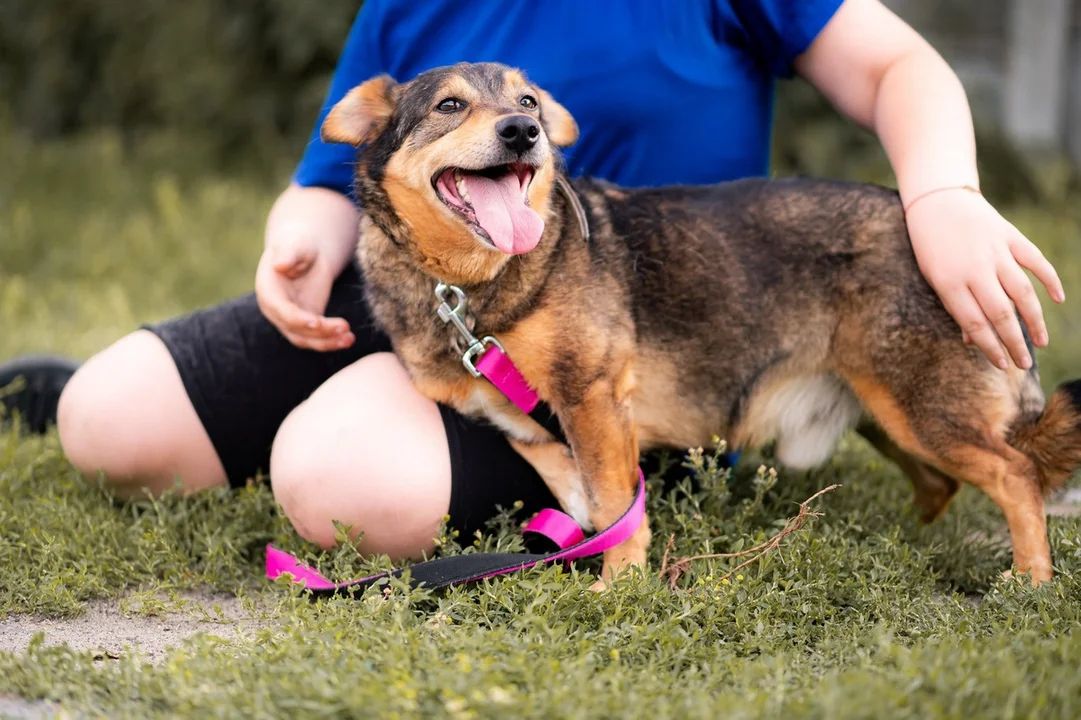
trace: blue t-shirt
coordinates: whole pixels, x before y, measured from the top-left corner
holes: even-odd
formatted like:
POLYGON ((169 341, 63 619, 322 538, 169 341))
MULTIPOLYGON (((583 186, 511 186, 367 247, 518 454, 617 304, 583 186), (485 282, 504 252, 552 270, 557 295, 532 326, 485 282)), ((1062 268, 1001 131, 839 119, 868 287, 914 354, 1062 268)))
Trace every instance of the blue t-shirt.
POLYGON ((350 195, 355 149, 321 142, 318 128, 329 109, 349 90, 377 74, 386 73, 403 82, 426 70, 463 61, 495 61, 519 68, 569 110, 580 126, 580 140, 564 153, 571 176, 590 175, 630 187, 670 184, 705 184, 768 173, 775 77, 791 76, 793 59, 806 50, 844 0, 438 0, 366 0, 350 33, 310 141, 293 178, 301 185, 328 187, 350 195))

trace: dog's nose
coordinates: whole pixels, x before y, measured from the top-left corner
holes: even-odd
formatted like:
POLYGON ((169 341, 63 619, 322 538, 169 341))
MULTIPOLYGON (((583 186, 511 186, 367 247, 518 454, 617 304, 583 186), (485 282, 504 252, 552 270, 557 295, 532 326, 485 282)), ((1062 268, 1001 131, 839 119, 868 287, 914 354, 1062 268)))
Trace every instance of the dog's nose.
POLYGON ((536 121, 529 117, 522 115, 515 115, 501 120, 496 124, 496 131, 499 137, 507 148, 521 154, 531 149, 536 143, 540 135, 540 128, 536 121))

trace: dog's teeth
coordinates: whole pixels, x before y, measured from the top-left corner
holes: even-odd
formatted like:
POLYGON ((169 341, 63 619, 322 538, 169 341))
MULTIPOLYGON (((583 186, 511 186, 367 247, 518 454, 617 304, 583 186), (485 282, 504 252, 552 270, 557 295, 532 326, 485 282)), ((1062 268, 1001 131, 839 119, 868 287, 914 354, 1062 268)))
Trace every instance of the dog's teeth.
POLYGON ((469 203, 470 199, 467 187, 463 179, 458 171, 455 171, 455 178, 456 186, 460 198, 465 202, 469 203))

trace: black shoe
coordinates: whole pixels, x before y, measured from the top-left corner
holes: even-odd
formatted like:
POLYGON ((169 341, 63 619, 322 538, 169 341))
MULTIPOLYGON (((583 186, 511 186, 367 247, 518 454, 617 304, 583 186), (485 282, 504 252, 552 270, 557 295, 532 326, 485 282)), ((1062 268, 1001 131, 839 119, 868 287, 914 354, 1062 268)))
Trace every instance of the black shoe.
POLYGON ((0 364, 0 425, 7 424, 15 413, 21 417, 22 426, 33 433, 44 434, 50 426, 56 423, 58 405, 61 392, 80 364, 72 359, 51 355, 28 355, 0 364))

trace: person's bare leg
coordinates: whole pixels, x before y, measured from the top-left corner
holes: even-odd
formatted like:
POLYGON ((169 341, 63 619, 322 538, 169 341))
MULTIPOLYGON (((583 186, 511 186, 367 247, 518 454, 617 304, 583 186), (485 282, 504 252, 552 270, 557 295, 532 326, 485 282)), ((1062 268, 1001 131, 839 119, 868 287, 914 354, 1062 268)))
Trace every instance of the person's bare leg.
POLYGON ((174 485, 178 478, 186 492, 228 484, 224 469, 187 395, 174 362, 167 348, 154 334, 141 330, 126 336, 83 364, 64 388, 59 401, 57 426, 63 450, 73 465, 91 479, 102 473, 120 498, 146 493, 158 494, 174 485))
MULTIPOLYGON (((437 528, 450 506, 450 455, 438 407, 417 393, 395 356, 383 352, 365 358, 336 374, 287 417, 274 442, 270 472, 275 496, 301 535, 327 548, 334 544, 334 519, 364 531, 363 552, 391 554, 396 560, 432 551, 437 528)), ((179 480, 186 492, 227 484, 225 473, 210 441, 189 400, 169 351, 153 333, 140 331, 127 336, 86 362, 64 388, 58 412, 58 432, 68 460, 91 479, 102 474, 120 497, 163 492, 179 480)))
POLYGON ((450 507, 451 469, 447 437, 438 407, 416 391, 398 360, 390 353, 379 353, 363 358, 334 375, 288 416, 279 430, 272 451, 270 477, 275 497, 300 535, 327 549, 335 544, 333 520, 364 533, 359 547, 363 553, 386 553, 396 561, 432 552, 438 526, 450 507))

